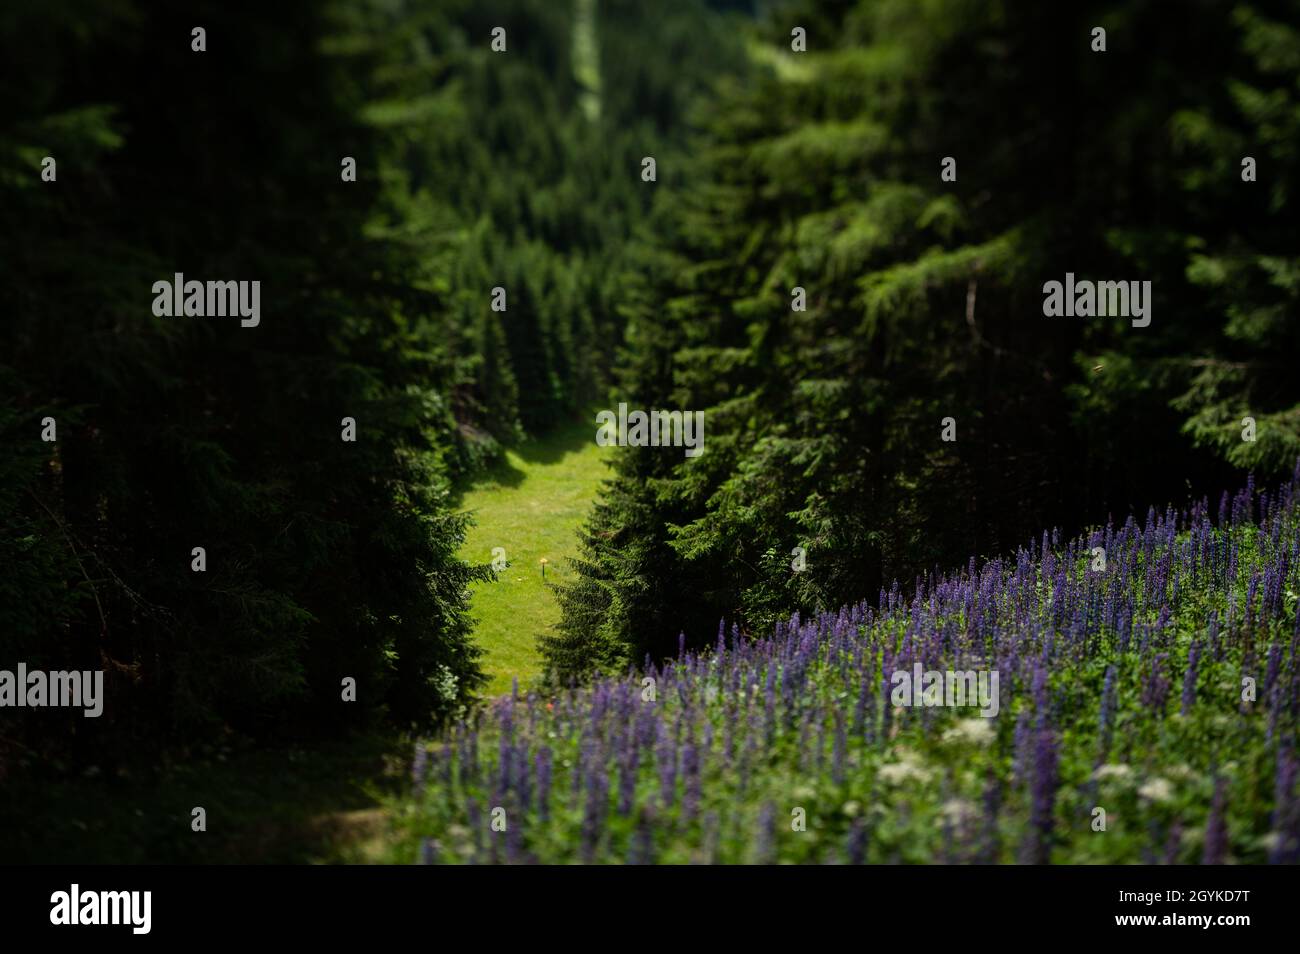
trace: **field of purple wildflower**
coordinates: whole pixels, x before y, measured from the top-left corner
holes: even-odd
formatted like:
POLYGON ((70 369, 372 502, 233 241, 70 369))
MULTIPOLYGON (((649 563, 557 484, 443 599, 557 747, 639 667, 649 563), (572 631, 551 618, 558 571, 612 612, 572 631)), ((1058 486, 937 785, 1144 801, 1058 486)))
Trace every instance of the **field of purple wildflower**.
POLYGON ((1155 512, 1064 541, 1050 533, 1011 556, 879 594, 878 600, 787 622, 754 638, 720 626, 715 647, 550 696, 514 694, 494 700, 415 752, 413 797, 398 805, 395 860, 441 863, 1294 863, 1300 859, 1300 801, 1296 794, 1300 544, 1300 467, 1290 483, 1270 493, 1249 486, 1211 506, 1155 512), (918 663, 926 670, 997 670, 999 713, 984 719, 976 708, 894 706, 891 675, 918 663))

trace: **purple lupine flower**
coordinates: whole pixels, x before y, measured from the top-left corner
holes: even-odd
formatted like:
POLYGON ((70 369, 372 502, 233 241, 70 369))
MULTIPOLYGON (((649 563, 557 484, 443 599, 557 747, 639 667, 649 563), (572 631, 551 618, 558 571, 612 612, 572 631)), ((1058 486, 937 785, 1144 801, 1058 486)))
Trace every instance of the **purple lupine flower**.
POLYGON ((418 800, 423 791, 428 754, 428 750, 425 742, 421 741, 416 743, 412 768, 412 781, 414 796, 418 800))
POLYGON ((748 788, 750 770, 757 753, 757 744, 754 734, 751 732, 746 734, 745 745, 742 751, 740 762, 739 781, 738 791, 742 796, 748 788))
POLYGON ((497 791, 502 797, 512 789, 512 774, 515 764, 514 752, 515 747, 509 740, 508 735, 503 734, 499 742, 498 753, 498 774, 497 791))
POLYGON ((992 864, 997 862, 999 850, 998 820, 1002 797, 1001 782, 997 774, 990 770, 983 794, 985 839, 981 849, 979 859, 981 863, 992 864))
POLYGON ((1166 673, 1166 665, 1168 661, 1168 653, 1160 653, 1153 659, 1144 683, 1141 697, 1143 705, 1162 715, 1165 708, 1171 683, 1166 673))
POLYGON ((639 811, 635 830, 632 837, 629 852, 629 863, 639 865, 654 865, 656 858, 654 842, 654 830, 655 808, 652 800, 639 811))
POLYGON ((526 812, 531 808, 533 785, 529 769, 530 765, 527 742, 514 747, 514 766, 512 772, 520 808, 526 812))
POLYGON ((1044 661, 1041 657, 1035 660, 1032 681, 1032 696, 1038 724, 1043 725, 1049 714, 1048 683, 1048 668, 1044 665, 1044 661))
POLYGON ((471 796, 467 801, 466 812, 470 832, 473 839, 471 861, 476 860, 482 844, 484 829, 483 817, 480 810, 478 800, 471 796))
POLYGON ((575 806, 582 789, 586 765, 591 757, 592 743, 587 734, 585 727, 578 746, 577 757, 574 761, 571 779, 571 804, 575 806))
POLYGON ((1259 584, 1259 573, 1253 571, 1251 574, 1247 593, 1244 625, 1247 630, 1253 629, 1254 615, 1254 606, 1259 584))
POLYGON ((1269 856, 1269 864, 1294 864, 1300 861, 1300 801, 1295 792, 1297 777, 1300 772, 1300 762, 1295 758, 1290 745, 1280 748, 1277 761, 1274 801, 1275 805, 1272 815, 1272 827, 1276 840, 1269 856))
POLYGON ((842 712, 836 710, 835 717, 835 731, 833 745, 832 768, 832 780, 835 785, 843 785, 845 778, 847 741, 845 719, 842 712))
POLYGON ((550 796, 551 787, 552 755, 550 748, 543 746, 536 754, 534 758, 538 807, 540 815, 544 819, 549 818, 550 796))
POLYGON ((660 782, 660 795, 665 807, 671 807, 676 802, 676 789, 677 755, 675 742, 668 733, 666 725, 662 721, 658 725, 659 736, 655 751, 656 765, 660 782))
POLYGON ((1270 697, 1274 686, 1277 680, 1281 665, 1281 644, 1274 642, 1270 648, 1268 656, 1268 662, 1263 690, 1266 699, 1270 697))
POLYGON ((1226 781, 1222 778, 1216 779, 1211 811, 1207 823, 1202 863, 1206 865, 1217 865, 1225 863, 1228 846, 1228 834, 1226 820, 1226 781))
POLYGON ((604 822, 608 808, 608 778, 605 771, 593 769, 588 773, 587 798, 581 829, 581 857, 584 862, 589 863, 595 861, 604 826, 604 822))
POLYGON ((1030 732, 1031 722, 1028 710, 1022 709, 1018 715, 1013 738, 1013 777, 1017 783, 1023 783, 1029 776, 1030 764, 1032 756, 1030 749, 1030 732))
POLYGON ((1196 696, 1197 669, 1200 652, 1200 642, 1194 639, 1189 649, 1188 662, 1183 685, 1180 714, 1186 716, 1195 702, 1196 696))
POLYGON ((505 850, 504 855, 506 864, 514 864, 523 862, 527 860, 523 849, 522 838, 523 828, 517 824, 508 824, 504 833, 505 850))
POLYGON ((694 743, 693 733, 682 749, 682 771, 684 782, 684 790, 682 806, 683 818, 688 821, 694 819, 697 811, 701 794, 700 787, 700 770, 698 749, 694 743))
POLYGON ((861 818, 855 818, 850 827, 847 842, 847 858, 850 865, 860 866, 866 863, 866 857, 868 841, 867 827, 861 818))
POLYGON ((1025 861, 1031 864, 1049 864, 1053 832, 1053 811, 1058 782, 1057 773, 1057 752, 1055 736, 1049 728, 1043 727, 1035 731, 1034 748, 1034 768, 1031 797, 1030 829, 1025 848, 1025 861))
POLYGON ((1099 734, 1103 756, 1108 749, 1112 731, 1115 712, 1117 691, 1116 684, 1117 674, 1116 665, 1112 664, 1107 667, 1103 683, 1099 724, 1099 734))
POLYGON ((465 740, 466 752, 462 762, 462 774, 471 781, 477 781, 481 778, 482 768, 479 761, 478 726, 476 723, 469 731, 465 740))
POLYGON ((759 812, 754 840, 755 849, 754 860, 757 864, 774 864, 776 860, 775 839, 776 810, 774 804, 769 801, 764 803, 759 812))
POLYGON ((868 730, 866 718, 873 680, 860 666, 858 670, 858 696, 854 714, 853 731, 854 735, 861 735, 868 730))
POLYGON ((880 738, 882 745, 888 737, 891 720, 892 707, 890 699, 891 675, 891 667, 897 665, 897 661, 891 659, 889 649, 885 648, 881 654, 881 671, 880 694, 883 701, 882 710, 880 738))
POLYGON ((824 769, 826 746, 826 722, 822 714, 819 709, 815 714, 817 716, 818 730, 818 734, 815 758, 816 773, 820 776, 824 769))

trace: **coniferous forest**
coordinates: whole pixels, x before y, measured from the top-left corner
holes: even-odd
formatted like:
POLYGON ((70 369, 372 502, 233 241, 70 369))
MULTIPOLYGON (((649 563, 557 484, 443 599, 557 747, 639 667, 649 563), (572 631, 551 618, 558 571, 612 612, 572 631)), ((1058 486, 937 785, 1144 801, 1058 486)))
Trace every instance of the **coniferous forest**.
POLYGON ((933 0, 221 0, 80 0, 0 8, 0 860, 26 862, 1293 864, 1300 860, 1300 4, 1294 0, 933 0))

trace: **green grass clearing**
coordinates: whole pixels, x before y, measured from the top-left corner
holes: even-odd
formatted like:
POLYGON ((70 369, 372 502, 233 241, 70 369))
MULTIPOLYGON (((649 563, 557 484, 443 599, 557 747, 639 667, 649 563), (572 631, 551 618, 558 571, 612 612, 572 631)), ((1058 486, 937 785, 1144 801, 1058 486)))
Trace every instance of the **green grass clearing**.
POLYGON ((543 585, 540 559, 547 558, 546 582, 565 582, 574 575, 565 558, 577 555, 577 532, 608 473, 604 463, 616 449, 595 444, 595 425, 582 422, 509 450, 503 461, 464 490, 459 509, 471 511, 475 517, 459 555, 474 564, 492 562, 494 547, 503 547, 509 564, 494 582, 475 584, 471 606, 477 642, 484 648, 483 668, 490 678, 487 694, 509 693, 513 679, 517 677, 522 691, 541 675, 542 661, 535 642, 538 635, 549 631, 561 615, 553 593, 543 585))

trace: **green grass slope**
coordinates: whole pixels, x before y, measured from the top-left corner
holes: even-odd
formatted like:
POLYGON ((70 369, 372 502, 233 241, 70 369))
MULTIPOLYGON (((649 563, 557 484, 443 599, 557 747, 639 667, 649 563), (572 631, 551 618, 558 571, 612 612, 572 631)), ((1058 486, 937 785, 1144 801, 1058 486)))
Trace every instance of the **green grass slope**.
POLYGON ((482 663, 491 680, 487 694, 508 693, 515 677, 523 690, 541 675, 542 663, 535 639, 559 620, 559 608, 553 593, 544 586, 540 560, 546 557, 546 582, 563 582, 572 574, 565 558, 576 555, 577 532, 606 474, 604 462, 615 448, 601 448, 595 444, 595 425, 583 422, 509 450, 502 462, 464 491, 459 509, 471 511, 476 519, 459 553, 465 560, 477 563, 492 562, 496 546, 503 548, 509 564, 495 582, 476 584, 470 609, 476 622, 475 639, 487 651, 482 663))

